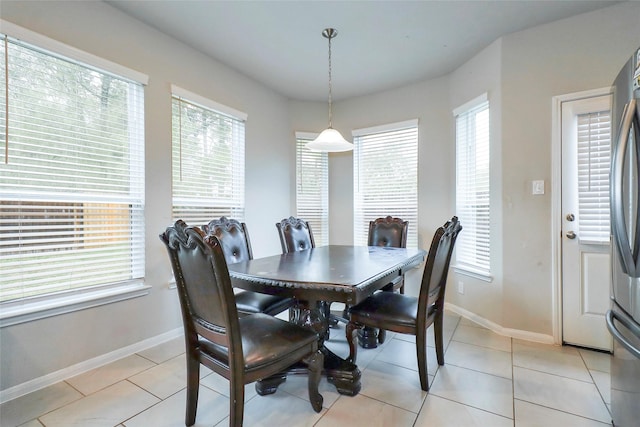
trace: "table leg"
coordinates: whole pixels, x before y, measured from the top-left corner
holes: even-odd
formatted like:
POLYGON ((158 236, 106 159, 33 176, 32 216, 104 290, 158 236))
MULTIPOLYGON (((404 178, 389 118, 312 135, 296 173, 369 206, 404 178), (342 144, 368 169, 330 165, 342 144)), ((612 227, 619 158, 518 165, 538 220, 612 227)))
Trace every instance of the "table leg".
MULTIPOLYGON (((361 388, 361 373, 357 365, 340 357, 334 353, 324 345, 329 329, 329 320, 326 314, 325 303, 316 301, 300 301, 298 305, 293 308, 290 320, 295 323, 310 328, 318 333, 319 337, 319 347, 324 355, 324 367, 323 374, 327 376, 328 381, 335 385, 338 392, 345 395, 354 396, 358 394, 361 388)), ((294 368, 294 373, 301 373, 302 370, 294 368)))
POLYGON ((317 333, 319 337, 319 347, 322 348, 326 339, 328 339, 329 329, 329 325, 324 302, 309 302, 299 301, 298 304, 290 309, 290 321, 295 324, 311 329, 317 333))
POLYGON ((269 377, 259 380, 255 384, 255 388, 257 393, 262 396, 275 393, 279 385, 286 381, 287 372, 280 372, 282 373, 275 374, 269 377))
POLYGON ((361 346, 366 349, 376 348, 378 343, 378 328, 366 327, 359 329, 357 333, 358 337, 358 341, 361 346))
POLYGON ((324 372, 328 381, 334 385, 339 393, 350 396, 354 396, 358 394, 361 389, 361 372, 355 364, 343 359, 324 346, 323 351, 325 356, 324 363, 324 372))

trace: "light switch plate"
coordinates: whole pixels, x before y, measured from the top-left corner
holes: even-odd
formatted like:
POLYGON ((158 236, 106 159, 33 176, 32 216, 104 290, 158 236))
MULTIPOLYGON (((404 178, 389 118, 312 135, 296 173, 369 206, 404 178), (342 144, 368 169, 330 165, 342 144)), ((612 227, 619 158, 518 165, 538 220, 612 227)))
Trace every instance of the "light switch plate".
POLYGON ((536 180, 532 181, 532 194, 535 195, 543 195, 545 191, 544 186, 544 180, 536 180))

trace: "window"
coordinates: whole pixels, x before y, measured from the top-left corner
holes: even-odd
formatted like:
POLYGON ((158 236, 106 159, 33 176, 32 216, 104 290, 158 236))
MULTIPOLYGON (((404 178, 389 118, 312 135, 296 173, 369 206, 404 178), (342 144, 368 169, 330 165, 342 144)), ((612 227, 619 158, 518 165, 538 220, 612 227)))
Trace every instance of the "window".
MULTIPOLYGON (((115 289, 143 287, 145 252, 144 231, 144 146, 143 83, 50 51, 53 46, 57 52, 68 51, 103 65, 107 62, 51 41, 46 49, 0 34, 2 67, 0 74, 0 191, 0 299, 4 319, 34 311, 42 312, 30 318, 44 317, 46 310, 113 293, 115 289)), ((6 30, 14 27, 2 22, 6 30)), ((135 79, 139 74, 131 72, 135 79)))
POLYGON ((369 221, 390 215, 409 222, 409 231, 407 239, 407 247, 417 247, 418 212, 417 172, 418 166, 418 120, 404 122, 353 131, 354 139, 354 244, 359 245, 367 245, 369 221))
POLYGON ((298 132, 296 136, 296 212, 298 217, 308 221, 313 232, 316 246, 323 246, 329 244, 328 179, 328 154, 323 152, 315 152, 306 148, 306 144, 311 141, 317 136, 298 132))
POLYGON ((456 211, 464 230, 460 234, 457 241, 456 261, 459 267, 476 271, 482 274, 490 274, 490 145, 489 122, 489 104, 485 95, 454 111, 456 118, 456 211))
POLYGON ((611 155, 611 123, 610 110, 581 114, 577 114, 578 174, 579 233, 581 242, 609 244, 610 240, 609 178, 611 155))
POLYGON ((183 219, 187 224, 200 226, 223 215, 240 221, 244 221, 244 165, 245 125, 246 115, 177 87, 173 85, 172 120, 172 179, 173 219, 183 219))

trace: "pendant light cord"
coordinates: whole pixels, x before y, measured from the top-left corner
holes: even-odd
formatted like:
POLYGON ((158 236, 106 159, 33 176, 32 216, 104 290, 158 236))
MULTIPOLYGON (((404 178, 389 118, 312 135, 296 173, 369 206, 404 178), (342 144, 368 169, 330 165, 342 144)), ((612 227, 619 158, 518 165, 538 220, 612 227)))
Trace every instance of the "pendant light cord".
POLYGON ((331 50, 331 39, 333 38, 333 34, 329 34, 328 39, 328 47, 329 45, 328 54, 328 61, 329 67, 328 72, 329 80, 329 94, 328 98, 329 112, 329 128, 332 128, 332 73, 331 50))

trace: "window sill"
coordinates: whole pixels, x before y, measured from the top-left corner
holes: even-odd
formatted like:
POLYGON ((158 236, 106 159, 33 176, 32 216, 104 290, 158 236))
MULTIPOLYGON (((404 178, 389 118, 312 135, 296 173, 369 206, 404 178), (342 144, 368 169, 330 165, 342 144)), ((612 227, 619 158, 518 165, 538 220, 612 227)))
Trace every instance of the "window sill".
POLYGON ((493 281, 493 277, 488 272, 475 269, 471 268, 467 266, 455 265, 457 266, 452 266, 453 270, 457 273, 477 279, 482 281, 489 282, 489 283, 493 281))
POLYGON ((0 305, 0 329, 5 327, 90 308, 147 295, 151 286, 147 285, 141 279, 116 286, 73 293, 55 297, 48 297, 35 300, 7 303, 0 305))

